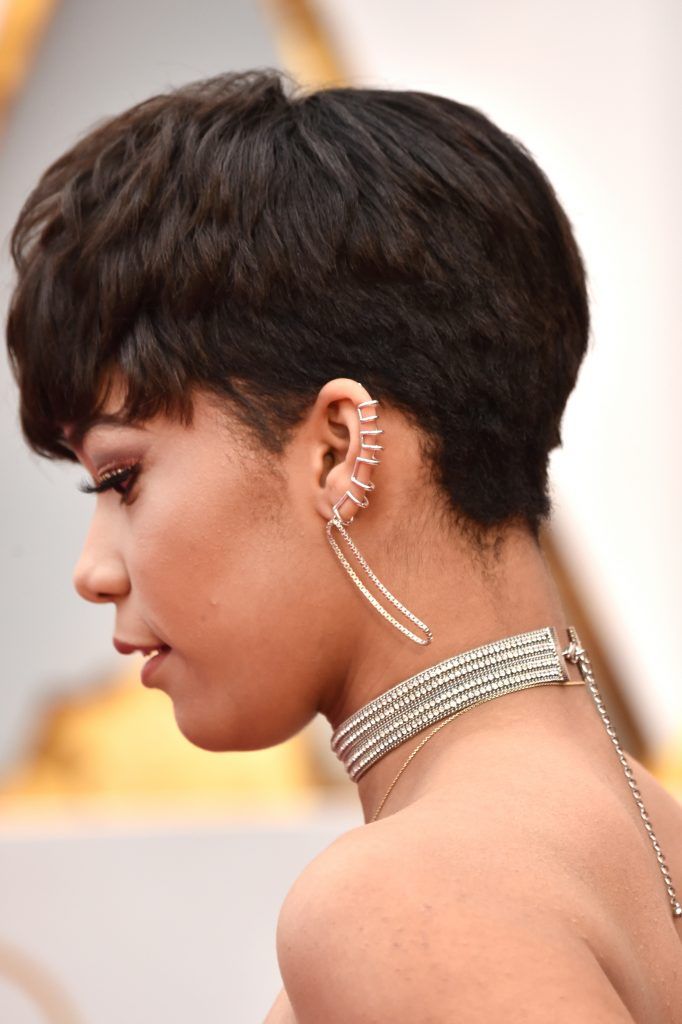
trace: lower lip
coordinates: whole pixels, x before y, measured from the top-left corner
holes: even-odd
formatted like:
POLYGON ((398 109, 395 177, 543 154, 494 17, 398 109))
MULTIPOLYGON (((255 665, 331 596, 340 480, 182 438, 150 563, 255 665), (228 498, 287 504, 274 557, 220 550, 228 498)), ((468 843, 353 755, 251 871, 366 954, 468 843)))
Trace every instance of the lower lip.
POLYGON ((171 649, 168 649, 147 659, 144 664, 141 671, 141 680, 144 685, 150 685, 150 681, 159 667, 165 660, 171 649))

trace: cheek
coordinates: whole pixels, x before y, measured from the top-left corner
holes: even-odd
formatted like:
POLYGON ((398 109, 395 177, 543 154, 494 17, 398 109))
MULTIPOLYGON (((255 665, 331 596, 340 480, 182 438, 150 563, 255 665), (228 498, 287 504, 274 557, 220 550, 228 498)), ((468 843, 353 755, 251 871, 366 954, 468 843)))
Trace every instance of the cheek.
POLYGON ((303 729, 316 712, 320 672, 313 653, 321 647, 311 632, 316 609, 305 609, 302 602, 310 597, 312 589, 302 585, 300 572, 290 577, 292 553, 283 546, 273 526, 260 522, 231 532, 229 551, 213 544, 207 560, 198 551, 179 576, 178 588, 171 594, 159 579, 155 605, 163 613, 169 642, 178 646, 163 685, 172 701, 176 725, 188 741, 207 750, 257 750, 277 745, 303 729))
POLYGON ((303 541, 295 530, 289 530, 280 516, 271 485, 262 487, 255 493, 248 493, 240 482, 233 480, 221 488, 194 485, 185 493, 163 494, 158 486, 138 510, 129 560, 131 583, 151 624, 173 646, 202 651, 205 659, 237 647, 258 645, 261 656, 278 649, 278 638, 288 629, 300 633, 296 610, 309 591, 302 574, 309 566, 309 551, 300 551, 303 541))

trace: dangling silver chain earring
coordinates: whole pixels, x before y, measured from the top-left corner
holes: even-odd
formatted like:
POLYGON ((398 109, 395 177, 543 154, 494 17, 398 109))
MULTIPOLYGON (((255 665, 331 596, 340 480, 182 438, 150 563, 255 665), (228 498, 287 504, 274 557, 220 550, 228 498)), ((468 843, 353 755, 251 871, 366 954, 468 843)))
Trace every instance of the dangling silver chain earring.
MULTIPOLYGON (((327 536, 338 557, 357 586, 374 607, 401 632, 419 645, 428 645, 433 639, 431 630, 396 598, 388 590, 374 574, 350 537, 345 527, 353 523, 354 515, 345 520, 340 517, 339 507, 348 497, 360 508, 366 508, 369 503, 367 492, 375 489, 375 482, 363 482, 357 478, 358 462, 376 466, 381 462, 373 453, 384 448, 381 444, 367 442, 364 438, 371 435, 374 439, 385 431, 378 428, 370 428, 360 431, 361 448, 371 453, 371 457, 358 456, 350 480, 365 491, 361 500, 349 490, 333 505, 331 518, 327 521, 326 528, 327 536), (395 619, 380 603, 363 584, 345 557, 336 541, 332 536, 332 525, 338 529, 363 568, 382 593, 409 619, 425 632, 425 638, 418 636, 395 619)), ((367 407, 380 405, 378 398, 358 403, 356 408, 360 422, 364 423, 378 420, 378 411, 363 417, 362 410, 367 407)))

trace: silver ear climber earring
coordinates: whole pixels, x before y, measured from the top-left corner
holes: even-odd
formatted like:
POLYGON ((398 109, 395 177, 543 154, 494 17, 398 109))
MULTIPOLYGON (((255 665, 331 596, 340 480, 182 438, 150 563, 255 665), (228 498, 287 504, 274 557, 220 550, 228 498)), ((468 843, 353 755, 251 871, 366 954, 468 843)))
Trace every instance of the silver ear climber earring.
MULTIPOLYGON (((357 456, 351 479, 364 492, 360 499, 348 489, 332 507, 332 515, 326 525, 327 536, 339 559, 359 589, 375 608, 402 633, 420 645, 428 645, 433 639, 431 630, 396 598, 388 590, 374 574, 350 537, 345 527, 353 523, 354 515, 345 520, 340 516, 339 507, 348 497, 361 509, 369 506, 368 493, 376 488, 374 482, 364 482, 357 478, 358 462, 376 466, 381 463, 374 453, 384 449, 383 445, 365 441, 367 435, 374 439, 385 431, 377 427, 360 430, 361 449, 370 453, 371 458, 364 455, 357 456), (396 620, 371 593, 359 578, 331 534, 333 525, 337 528, 363 568, 382 593, 411 621, 424 632, 425 637, 420 637, 396 620)), ((378 398, 356 404, 356 408, 360 422, 364 423, 378 420, 378 398), (375 406, 374 415, 363 415, 362 409, 375 406)))

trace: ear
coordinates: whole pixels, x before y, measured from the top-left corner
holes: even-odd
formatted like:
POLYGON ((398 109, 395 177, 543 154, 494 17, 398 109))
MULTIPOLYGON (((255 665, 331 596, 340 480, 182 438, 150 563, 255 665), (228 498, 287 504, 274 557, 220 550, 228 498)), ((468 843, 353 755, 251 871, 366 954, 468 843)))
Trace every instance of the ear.
POLYGON ((359 382, 346 378, 336 378, 327 382, 319 392, 312 411, 310 424, 313 432, 312 452, 315 486, 315 506, 326 521, 332 517, 334 505, 339 502, 338 513, 345 522, 349 522, 369 501, 375 483, 372 477, 378 465, 383 447, 380 443, 383 431, 379 426, 379 405, 359 382))

